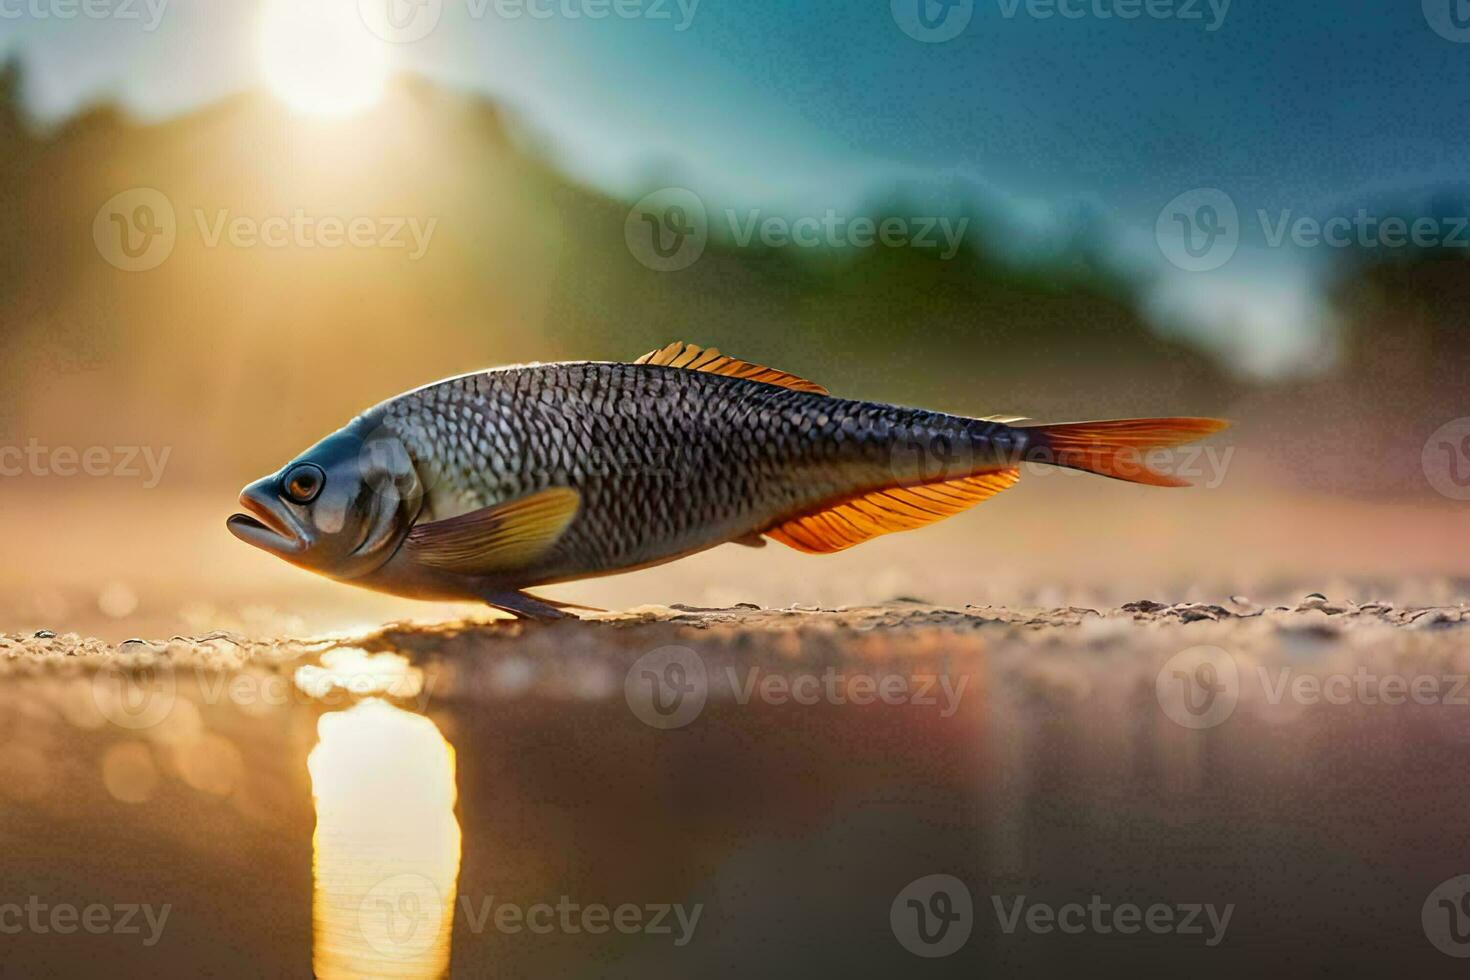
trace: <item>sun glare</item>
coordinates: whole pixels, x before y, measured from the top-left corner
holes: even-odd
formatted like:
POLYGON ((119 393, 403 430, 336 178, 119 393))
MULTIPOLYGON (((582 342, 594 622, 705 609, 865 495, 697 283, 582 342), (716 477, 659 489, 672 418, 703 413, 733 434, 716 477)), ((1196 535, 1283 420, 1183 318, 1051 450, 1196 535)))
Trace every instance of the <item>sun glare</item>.
POLYGON ((387 46, 373 35, 359 17, 356 4, 351 0, 263 0, 259 51, 265 80, 272 91, 296 111, 318 115, 343 116, 368 108, 380 98, 390 68, 387 46))
POLYGON ((409 713, 378 699, 368 699, 349 709, 326 713, 318 722, 319 741, 307 761, 315 804, 313 925, 314 974, 319 977, 444 977, 448 971, 463 836, 456 814, 455 752, 429 717, 409 713))

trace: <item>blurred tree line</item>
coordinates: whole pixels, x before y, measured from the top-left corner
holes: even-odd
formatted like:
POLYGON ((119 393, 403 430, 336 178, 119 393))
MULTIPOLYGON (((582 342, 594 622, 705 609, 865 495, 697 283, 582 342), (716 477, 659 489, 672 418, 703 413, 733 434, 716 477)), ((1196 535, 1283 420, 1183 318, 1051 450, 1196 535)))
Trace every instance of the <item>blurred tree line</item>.
POLYGON ((1464 392, 1464 264, 1435 258, 1356 270, 1342 285, 1349 336, 1336 374, 1307 384, 1267 386, 1241 381, 1203 352, 1146 326, 1133 287, 1089 260, 1085 243, 1057 262, 1020 271, 987 252, 975 233, 951 262, 931 250, 877 247, 847 251, 744 247, 714 236, 700 261, 679 272, 659 273, 639 263, 624 240, 629 205, 569 180, 518 132, 516 122, 491 101, 404 77, 370 113, 343 121, 297 118, 262 95, 241 95, 182 118, 144 126, 103 105, 44 131, 23 114, 21 70, 11 61, 0 74, 0 421, 10 439, 173 445, 172 475, 233 483, 273 465, 375 401, 441 376, 529 359, 629 359, 675 338, 695 341, 812 377, 836 392, 975 414, 1014 412, 1049 418, 1260 411, 1284 431, 1320 432, 1324 413, 1380 414, 1386 401, 1411 425, 1434 412, 1446 386, 1464 392), (421 259, 396 248, 244 247, 210 239, 222 221, 297 215, 436 221, 421 259), (156 189, 171 202, 177 234, 173 252, 155 268, 128 273, 107 262, 92 239, 99 208, 117 193, 140 187, 156 189))

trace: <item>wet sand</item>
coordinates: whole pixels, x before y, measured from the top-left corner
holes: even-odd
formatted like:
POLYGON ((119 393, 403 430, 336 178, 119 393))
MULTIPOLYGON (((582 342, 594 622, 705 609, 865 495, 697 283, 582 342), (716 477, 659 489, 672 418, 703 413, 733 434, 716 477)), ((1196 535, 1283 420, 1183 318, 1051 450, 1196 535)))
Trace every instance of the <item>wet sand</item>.
POLYGON ((1470 871, 1469 786, 1457 774, 1470 738, 1470 611, 1461 601, 1433 604, 1299 595, 1294 598, 1052 607, 940 606, 909 600, 846 608, 647 607, 556 625, 455 621, 301 640, 266 640, 230 633, 117 644, 71 636, 5 635, 0 785, 10 901, 170 907, 159 935, 26 930, 6 939, 6 973, 39 975, 106 966, 110 974, 319 975, 609 976, 1040 975, 1106 969, 1238 976, 1241 970, 1441 973, 1464 946, 1438 885, 1470 871), (1139 927, 1126 909, 1170 908, 1168 928, 1139 927), (949 923, 929 944, 916 917, 929 913, 949 923), (1046 911, 1083 928, 1062 931, 1046 911))

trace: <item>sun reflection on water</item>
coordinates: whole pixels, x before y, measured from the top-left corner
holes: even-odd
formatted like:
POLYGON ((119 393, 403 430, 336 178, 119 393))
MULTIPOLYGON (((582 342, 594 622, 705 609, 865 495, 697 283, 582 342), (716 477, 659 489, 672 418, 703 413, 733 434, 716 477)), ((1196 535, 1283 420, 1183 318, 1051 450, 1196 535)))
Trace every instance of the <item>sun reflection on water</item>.
POLYGON ((314 971, 318 977, 438 977, 447 974, 461 847, 461 831, 455 816, 455 752, 432 721, 372 697, 346 710, 326 714, 318 722, 319 741, 307 760, 318 818, 314 838, 314 971))

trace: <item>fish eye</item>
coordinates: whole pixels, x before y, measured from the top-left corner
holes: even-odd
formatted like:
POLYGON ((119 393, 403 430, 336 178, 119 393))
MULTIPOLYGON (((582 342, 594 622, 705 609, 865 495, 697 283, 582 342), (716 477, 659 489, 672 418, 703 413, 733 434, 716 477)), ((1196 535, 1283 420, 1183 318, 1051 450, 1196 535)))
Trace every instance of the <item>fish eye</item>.
POLYGON ((321 491, 325 483, 325 473, 320 467, 310 463, 301 463, 289 470, 283 478, 283 486, 286 496, 295 503, 306 504, 315 499, 321 491))

